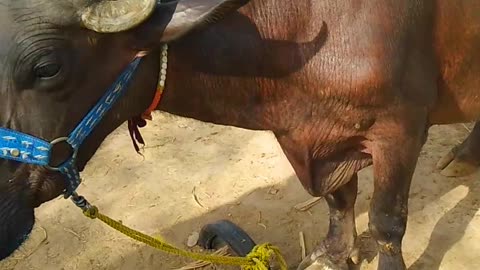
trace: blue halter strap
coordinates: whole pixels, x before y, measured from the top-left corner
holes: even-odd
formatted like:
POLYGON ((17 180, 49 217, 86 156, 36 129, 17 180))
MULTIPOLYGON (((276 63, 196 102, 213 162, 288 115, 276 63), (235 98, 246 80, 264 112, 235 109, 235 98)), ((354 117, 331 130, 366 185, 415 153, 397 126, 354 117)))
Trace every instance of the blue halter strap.
POLYGON ((62 137, 49 142, 31 135, 0 127, 0 158, 6 159, 29 164, 44 166, 51 170, 60 172, 65 176, 66 182, 65 198, 69 197, 73 194, 80 184, 81 180, 79 172, 77 169, 76 160, 77 154, 80 147, 84 141, 90 134, 105 115, 113 106, 124 93, 127 89, 133 75, 141 62, 141 58, 139 57, 132 61, 129 65, 110 87, 104 95, 69 135, 68 137, 62 137), (73 150, 72 156, 58 167, 51 167, 51 154, 54 145, 61 142, 67 142, 73 150))

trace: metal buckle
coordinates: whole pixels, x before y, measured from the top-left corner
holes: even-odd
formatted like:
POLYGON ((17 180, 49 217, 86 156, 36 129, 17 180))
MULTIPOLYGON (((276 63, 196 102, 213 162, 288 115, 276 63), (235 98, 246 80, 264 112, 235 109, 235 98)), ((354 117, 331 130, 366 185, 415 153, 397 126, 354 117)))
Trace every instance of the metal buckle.
POLYGON ((72 155, 68 158, 64 160, 61 164, 56 167, 49 165, 44 166, 48 169, 52 171, 54 171, 61 172, 60 167, 67 162, 71 161, 76 159, 78 153, 78 149, 73 148, 69 142, 68 144, 68 137, 59 137, 59 138, 52 140, 50 143, 52 147, 52 150, 55 145, 63 142, 67 142, 67 143, 71 148, 73 151, 72 155))

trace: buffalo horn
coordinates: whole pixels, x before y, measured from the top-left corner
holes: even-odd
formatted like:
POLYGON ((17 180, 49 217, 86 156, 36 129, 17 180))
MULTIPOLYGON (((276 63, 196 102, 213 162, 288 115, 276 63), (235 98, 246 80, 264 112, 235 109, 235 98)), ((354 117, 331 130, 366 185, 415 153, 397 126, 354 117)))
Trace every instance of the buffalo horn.
POLYGON ((156 0, 104 0, 100 1, 96 1, 84 9, 81 13, 81 17, 84 27, 99 33, 114 33, 131 29, 143 22, 151 15, 155 8, 156 4, 156 0))

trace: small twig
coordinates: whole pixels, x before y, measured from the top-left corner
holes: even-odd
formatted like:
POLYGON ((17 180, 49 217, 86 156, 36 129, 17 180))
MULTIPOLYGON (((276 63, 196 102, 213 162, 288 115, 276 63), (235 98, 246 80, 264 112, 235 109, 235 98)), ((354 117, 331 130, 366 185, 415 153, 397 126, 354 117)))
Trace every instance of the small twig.
POLYGON ((257 225, 258 225, 264 228, 265 229, 267 229, 267 226, 263 223, 262 222, 262 213, 263 212, 259 211, 259 217, 258 215, 257 225))
POLYGON ((192 191, 193 196, 195 201, 199 206, 208 210, 208 208, 202 205, 199 200, 197 195, 196 194, 196 188, 195 185, 192 191))
POLYGON ((63 228, 64 230, 65 231, 69 233, 70 233, 76 237, 79 241, 84 242, 79 234, 70 229, 67 228, 63 228))
POLYGON ((179 215, 175 220, 173 224, 174 224, 174 225, 178 223, 178 222, 182 217, 182 215, 179 215))
POLYGON ((293 207, 298 211, 306 211, 318 203, 322 198, 323 197, 315 197, 303 202, 298 204, 293 207))
POLYGON ((471 130, 467 125, 463 123, 464 124, 462 124, 465 129, 469 132, 471 132, 471 130))
POLYGON ((109 165, 109 167, 107 167, 107 169, 104 174, 103 176, 107 176, 111 170, 112 169, 109 165))
POLYGON ((306 248, 304 234, 301 230, 299 233, 300 242, 301 252, 301 258, 302 260, 305 259, 306 255, 306 248))

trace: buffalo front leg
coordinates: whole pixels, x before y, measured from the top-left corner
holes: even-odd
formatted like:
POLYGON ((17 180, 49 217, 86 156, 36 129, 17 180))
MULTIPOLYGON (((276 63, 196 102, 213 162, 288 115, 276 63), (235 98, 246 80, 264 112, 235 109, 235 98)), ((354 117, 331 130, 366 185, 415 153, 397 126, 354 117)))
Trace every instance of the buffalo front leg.
POLYGON ((355 218, 354 207, 357 195, 357 175, 355 174, 349 182, 332 193, 325 196, 327 202, 330 210, 330 219, 329 230, 326 238, 312 254, 306 257, 298 267, 298 269, 319 270, 332 269, 348 269, 347 261, 351 258, 356 262, 358 261, 358 251, 355 246, 356 238, 357 234, 355 226, 355 218))
POLYGON ((480 166, 480 123, 476 121, 474 128, 466 139, 459 145, 455 147, 445 156, 437 163, 437 169, 441 170, 441 174, 450 177, 457 177, 466 176, 473 173, 477 171, 480 166))
POLYGON ((373 153, 374 189, 369 212, 369 227, 371 235, 377 242, 379 253, 379 259, 378 270, 401 270, 406 269, 402 254, 402 242, 406 229, 408 213, 408 200, 411 181, 421 149, 426 138, 426 130, 414 127, 393 127, 389 129, 397 132, 394 134, 388 134, 388 137, 379 139, 375 144, 373 153))

